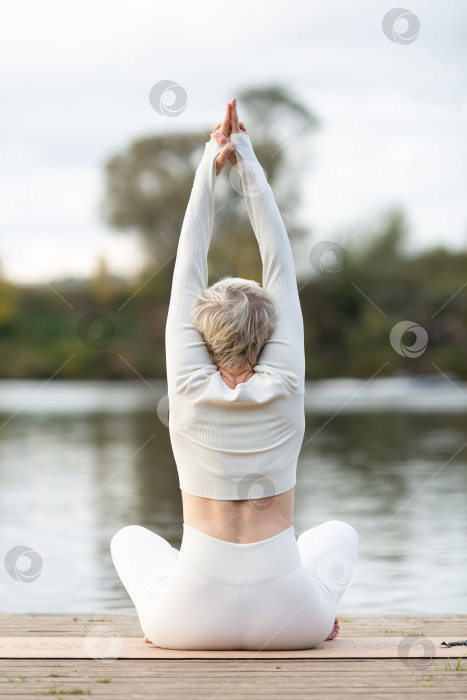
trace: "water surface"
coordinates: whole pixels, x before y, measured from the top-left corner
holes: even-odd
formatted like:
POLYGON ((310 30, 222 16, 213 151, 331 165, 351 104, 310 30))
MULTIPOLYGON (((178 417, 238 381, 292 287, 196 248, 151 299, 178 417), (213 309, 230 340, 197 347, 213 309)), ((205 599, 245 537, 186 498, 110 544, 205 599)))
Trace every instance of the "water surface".
MULTIPOLYGON (((21 612, 89 612, 108 611, 135 612, 131 602, 114 569, 109 550, 110 537, 123 525, 139 524, 154 530, 179 548, 182 534, 182 505, 166 422, 166 382, 54 382, 0 382, 0 496, 1 610, 21 612), (35 581, 18 581, 5 569, 5 557, 19 544, 38 552, 43 564, 35 581)), ((353 379, 308 383, 306 432, 298 464, 295 515, 295 534, 329 519, 342 519, 352 524, 360 535, 360 551, 356 571, 338 609, 343 613, 467 613, 467 387, 445 380, 396 378, 366 382, 353 379)), ((30 562, 23 556, 16 571, 27 570, 30 562)))

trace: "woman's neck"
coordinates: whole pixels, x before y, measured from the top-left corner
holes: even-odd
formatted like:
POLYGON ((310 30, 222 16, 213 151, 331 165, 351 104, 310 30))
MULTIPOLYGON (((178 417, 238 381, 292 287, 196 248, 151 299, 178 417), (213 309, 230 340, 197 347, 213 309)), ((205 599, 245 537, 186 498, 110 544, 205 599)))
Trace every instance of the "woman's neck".
POLYGON ((241 369, 235 370, 228 370, 218 365, 218 370, 223 378, 233 385, 247 381, 254 372, 253 367, 245 367, 241 369))

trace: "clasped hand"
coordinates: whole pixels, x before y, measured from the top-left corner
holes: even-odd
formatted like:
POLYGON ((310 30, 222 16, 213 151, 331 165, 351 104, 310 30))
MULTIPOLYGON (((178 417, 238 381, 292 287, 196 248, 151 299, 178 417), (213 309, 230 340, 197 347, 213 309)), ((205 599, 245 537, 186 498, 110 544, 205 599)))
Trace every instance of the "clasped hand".
POLYGON ((216 160, 216 175, 219 175, 228 159, 233 166, 238 162, 235 153, 236 146, 235 142, 229 140, 232 133, 247 133, 244 123, 239 120, 237 111, 236 98, 233 98, 227 105, 224 119, 215 126, 210 140, 215 140, 223 147, 216 160))

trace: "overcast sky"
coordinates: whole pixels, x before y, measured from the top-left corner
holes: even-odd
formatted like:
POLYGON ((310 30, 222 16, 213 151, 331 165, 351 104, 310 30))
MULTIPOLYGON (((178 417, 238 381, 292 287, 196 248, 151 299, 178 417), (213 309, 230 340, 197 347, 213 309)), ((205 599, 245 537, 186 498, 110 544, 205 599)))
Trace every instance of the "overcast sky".
MULTIPOLYGON (((414 16, 393 22, 395 42, 383 32, 382 19, 395 3, 372 0, 312 2, 260 0, 234 5, 204 0, 160 2, 143 0, 82 0, 78 2, 18 0, 4 5, 0 28, 1 94, 0 165, 0 258, 5 276, 16 281, 39 281, 93 273, 98 255, 104 254, 113 272, 135 271, 141 262, 137 236, 114 232, 99 219, 98 206, 102 191, 104 162, 132 139, 156 133, 212 126, 222 117, 226 102, 243 88, 279 82, 318 115, 322 125, 311 141, 311 168, 302 186, 305 195, 301 218, 312 230, 314 239, 339 240, 340 234, 376 220, 391 206, 401 206, 407 214, 414 249, 444 243, 458 249, 467 247, 467 3, 463 0, 411 2, 405 6, 414 16), (151 106, 148 95, 153 85, 165 79, 180 84, 187 92, 186 108, 176 117, 161 116, 151 106)), ((300 132, 289 136, 294 142, 301 140, 300 132)))

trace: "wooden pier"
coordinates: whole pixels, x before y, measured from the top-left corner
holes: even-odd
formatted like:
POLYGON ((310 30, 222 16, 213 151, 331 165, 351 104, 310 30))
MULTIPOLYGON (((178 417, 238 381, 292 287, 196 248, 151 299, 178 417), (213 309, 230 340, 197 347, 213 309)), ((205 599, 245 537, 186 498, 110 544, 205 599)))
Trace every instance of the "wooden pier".
POLYGON ((121 614, 22 614, 0 613, 0 697, 21 700, 51 696, 64 700, 68 695, 101 697, 123 700, 129 698, 229 700, 272 698, 278 700, 305 698, 389 700, 415 696, 419 698, 467 699, 467 646, 446 646, 441 643, 467 639, 467 615, 348 615, 339 612, 340 632, 336 640, 324 642, 316 649, 285 652, 255 651, 198 652, 162 650, 144 642, 137 616, 121 614))

